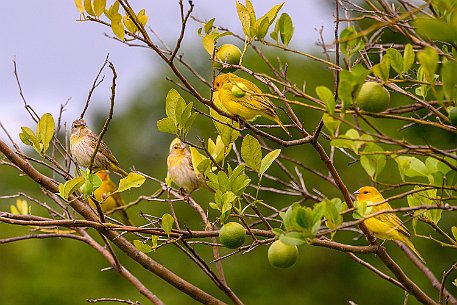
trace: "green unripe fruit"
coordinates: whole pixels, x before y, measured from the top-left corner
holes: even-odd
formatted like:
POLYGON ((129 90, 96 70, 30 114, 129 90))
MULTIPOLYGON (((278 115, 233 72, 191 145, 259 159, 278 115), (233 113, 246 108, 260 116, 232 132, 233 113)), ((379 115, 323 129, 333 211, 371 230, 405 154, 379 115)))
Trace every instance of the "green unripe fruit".
POLYGON ((286 244, 279 240, 277 240, 271 244, 268 250, 268 259, 271 265, 275 267, 282 268, 287 268, 291 266, 296 262, 298 255, 298 248, 294 245, 290 245, 286 244))
MULTIPOLYGON (((232 44, 225 44, 216 49, 216 53, 215 55, 216 59, 222 62, 230 64, 234 64, 238 65, 240 62, 241 54, 241 50, 236 46, 232 44)), ((236 70, 236 68, 230 68, 222 69, 222 64, 215 62, 214 65, 217 69, 221 69, 222 72, 232 72, 236 70)))
POLYGON ((356 104, 364 111, 376 113, 385 111, 389 107, 390 101, 390 95, 387 89, 380 84, 375 82, 365 82, 362 86, 356 98, 356 104))
POLYGON ((457 126, 457 107, 450 107, 448 110, 448 117, 450 121, 450 122, 453 126, 457 126))
POLYGON ((249 90, 247 87, 247 86, 240 82, 237 82, 234 86, 233 84, 231 91, 233 96, 237 98, 241 98, 245 96, 247 91, 249 90))
POLYGON ((229 222, 224 225, 220 230, 219 235, 219 240, 221 244, 230 249, 235 249, 241 246, 244 242, 246 237, 246 233, 244 228, 241 224, 234 222, 229 222))

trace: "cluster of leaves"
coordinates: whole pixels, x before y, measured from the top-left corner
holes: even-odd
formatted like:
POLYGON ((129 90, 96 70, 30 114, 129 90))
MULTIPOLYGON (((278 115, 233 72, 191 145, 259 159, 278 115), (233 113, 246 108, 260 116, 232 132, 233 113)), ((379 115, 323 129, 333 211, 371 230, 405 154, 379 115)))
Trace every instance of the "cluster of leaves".
MULTIPOLYGON (((278 14, 284 3, 278 4, 274 6, 265 14, 261 17, 257 19, 254 8, 250 0, 247 0, 245 5, 238 1, 236 3, 237 12, 245 35, 245 46, 241 58, 242 58, 248 45, 257 39, 259 41, 263 43, 270 27, 276 19, 278 14)), ((198 34, 203 37, 203 48, 212 56, 214 52, 215 46, 219 38, 226 36, 233 35, 233 33, 229 31, 224 31, 220 32, 214 25, 215 17, 204 24, 202 28, 198 29, 198 34)), ((293 36, 294 28, 291 17, 286 13, 282 13, 280 17, 277 20, 274 29, 270 34, 270 37, 277 42, 280 40, 284 45, 288 45, 293 36)))
POLYGON ((126 29, 130 34, 135 34, 140 31, 140 27, 144 28, 148 20, 148 16, 146 14, 144 9, 140 10, 136 15, 130 6, 126 6, 125 9, 131 14, 122 15, 119 11, 120 5, 119 1, 115 1, 108 9, 106 6, 106 0, 74 0, 78 10, 83 17, 86 12, 90 16, 97 19, 101 17, 103 14, 109 19, 112 30, 116 37, 123 41, 125 40, 125 35, 126 29))
POLYGON ((159 131, 168 133, 176 135, 179 139, 185 139, 197 115, 197 113, 192 110, 193 103, 191 101, 187 104, 181 96, 175 89, 171 89, 168 93, 166 99, 166 113, 167 117, 162 119, 157 122, 157 126, 159 131))
POLYGON ((331 235, 332 239, 337 229, 343 222, 343 218, 342 213, 347 209, 347 205, 338 198, 328 199, 327 198, 311 207, 304 207, 297 203, 292 204, 287 210, 286 212, 281 212, 280 215, 283 221, 282 228, 277 228, 273 230, 274 232, 282 242, 292 245, 300 245, 306 243, 317 235, 322 224, 324 222, 328 228, 332 231, 331 235))
POLYGON ((53 117, 50 113, 45 113, 39 120, 36 127, 36 132, 32 132, 34 131, 28 127, 21 127, 22 132, 19 135, 19 137, 24 144, 28 145, 33 147, 35 151, 39 154, 44 154, 47 150, 54 135, 55 129, 55 125, 53 117))

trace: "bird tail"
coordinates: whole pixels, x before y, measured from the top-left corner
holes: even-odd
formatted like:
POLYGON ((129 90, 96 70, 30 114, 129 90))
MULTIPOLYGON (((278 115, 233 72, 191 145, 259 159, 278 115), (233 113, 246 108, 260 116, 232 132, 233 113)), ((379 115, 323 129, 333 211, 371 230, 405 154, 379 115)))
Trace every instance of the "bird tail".
POLYGON ((128 216, 125 210, 123 209, 118 211, 118 214, 122 223, 128 226, 133 226, 133 225, 128 216))
POLYGON ((400 241, 407 246, 424 264, 426 263, 424 259, 416 249, 413 244, 409 239, 405 238, 400 241))
POLYGON ((273 118, 274 121, 279 124, 282 129, 290 136, 291 136, 290 132, 287 129, 282 123, 278 116, 276 114, 273 118))
POLYGON ((121 176, 121 177, 125 177, 128 176, 128 173, 124 170, 118 166, 112 163, 110 165, 110 170, 111 170, 115 173, 121 176))

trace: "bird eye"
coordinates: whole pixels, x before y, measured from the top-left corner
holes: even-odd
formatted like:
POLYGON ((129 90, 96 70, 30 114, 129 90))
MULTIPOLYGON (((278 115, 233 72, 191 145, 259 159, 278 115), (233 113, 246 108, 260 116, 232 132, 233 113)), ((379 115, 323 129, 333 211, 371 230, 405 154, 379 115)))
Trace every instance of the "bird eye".
POLYGON ((364 191, 363 194, 368 194, 368 191, 364 191))

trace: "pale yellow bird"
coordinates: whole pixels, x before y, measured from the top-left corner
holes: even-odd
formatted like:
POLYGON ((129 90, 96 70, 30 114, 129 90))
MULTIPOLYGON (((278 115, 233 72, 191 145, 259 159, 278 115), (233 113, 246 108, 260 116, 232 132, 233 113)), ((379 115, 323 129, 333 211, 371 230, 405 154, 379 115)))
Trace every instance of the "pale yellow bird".
POLYGON ((254 120, 259 116, 261 116, 276 122, 286 133, 290 135, 288 131, 283 125, 276 112, 276 106, 272 103, 268 97, 264 95, 260 89, 253 83, 232 73, 218 75, 214 81, 213 88, 224 108, 231 114, 237 116, 246 121, 250 121, 254 120))
MULTIPOLYGON (((111 212, 113 209, 126 205, 123 199, 119 193, 114 193, 117 189, 117 185, 111 180, 108 172, 104 170, 96 172, 97 176, 101 179, 102 183, 99 188, 94 191, 94 196, 100 204, 101 210, 105 213, 111 212)), ((118 215, 122 223, 126 225, 132 225, 132 224, 125 210, 126 209, 119 209, 114 212, 115 215, 118 215)), ((89 201, 95 209, 95 204, 89 197, 89 201)))
POLYGON ((195 190, 206 185, 203 175, 195 170, 192 163, 192 158, 190 153, 187 149, 186 144, 182 142, 178 139, 175 139, 170 146, 169 154, 167 160, 168 171, 168 175, 177 186, 183 189, 186 193, 190 194, 195 190))
MULTIPOLYGON (((71 154, 79 166, 86 168, 90 167, 90 160, 99 139, 98 135, 96 134, 87 127, 87 123, 82 119, 77 119, 72 124, 70 140, 70 148, 71 154)), ((120 167, 119 163, 103 140, 100 143, 99 148, 96 154, 93 162, 92 169, 94 172, 102 170, 110 170, 124 177, 129 174, 120 167)))
MULTIPOLYGON (((425 261, 416 249, 413 244, 409 239, 411 235, 400 219, 393 213, 384 213, 369 218, 363 221, 367 228, 378 238, 385 240, 397 240, 403 243, 410 249, 424 262, 425 261)), ((381 194, 376 188, 369 186, 364 186, 353 193, 356 195, 357 201, 361 202, 366 201, 366 202, 370 201, 369 206, 373 207, 371 214, 387 210, 393 210, 388 202, 383 202, 385 200, 381 194)))

